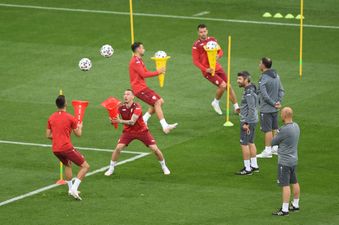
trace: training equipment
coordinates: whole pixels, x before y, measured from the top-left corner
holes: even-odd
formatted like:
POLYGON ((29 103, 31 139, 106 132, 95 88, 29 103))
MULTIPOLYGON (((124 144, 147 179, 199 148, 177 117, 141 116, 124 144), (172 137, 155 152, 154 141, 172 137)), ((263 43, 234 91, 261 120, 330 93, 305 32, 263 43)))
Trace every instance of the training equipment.
MULTIPOLYGON (((122 102, 113 97, 110 97, 100 104, 105 108, 106 108, 109 114, 109 117, 112 119, 117 118, 119 113, 118 112, 118 108, 121 103, 122 102)), ((118 127, 118 123, 113 123, 113 125, 115 128, 116 130, 118 127)))
POLYGON ((111 45, 106 44, 102 46, 100 50, 100 54, 104 57, 108 58, 112 56, 114 52, 114 50, 111 45))
POLYGON ((83 119, 85 112, 87 105, 88 107, 89 102, 87 101, 74 100, 72 101, 72 105, 74 108, 74 115, 76 119, 79 122, 77 123, 81 123, 83 120, 83 119))
POLYGON ((303 53, 303 28, 304 12, 304 1, 302 0, 300 0, 300 15, 297 16, 296 19, 300 19, 300 41, 299 58, 299 75, 300 79, 302 79, 303 69, 302 65, 303 53))
POLYGON ((129 4, 130 16, 130 24, 131 38, 131 42, 133 45, 134 41, 134 29, 133 14, 133 6, 132 4, 133 0, 129 0, 129 4))
POLYGON ((283 15, 281 13, 277 13, 272 17, 275 18, 283 18, 283 15))
POLYGON ((210 68, 214 69, 213 70, 213 73, 210 75, 214 76, 215 74, 216 63, 217 53, 220 48, 220 46, 216 43, 218 42, 213 41, 209 41, 204 47, 204 48, 207 53, 210 68))
POLYGON ((229 117, 230 111, 230 75, 231 71, 230 73, 231 53, 231 37, 229 34, 228 39, 228 50, 227 67, 227 74, 228 78, 227 83, 227 87, 226 104, 226 122, 224 124, 225 127, 232 127, 234 124, 230 121, 229 117))
MULTIPOLYGON (((168 58, 169 60, 170 58, 170 56, 167 56, 166 52, 162 51, 157 51, 151 59, 155 61, 156 67, 157 69, 162 68, 166 68, 168 58)), ((165 78, 165 74, 163 73, 158 75, 159 82, 159 86, 162 88, 164 85, 165 78)))
POLYGON ((80 70, 85 71, 89 71, 91 69, 92 65, 91 60, 87 58, 82 58, 79 62, 79 66, 80 70))
POLYGON ((268 12, 265 12, 262 16, 262 17, 267 18, 273 17, 272 16, 272 14, 268 12))
POLYGON ((294 16, 292 14, 288 14, 284 17, 287 19, 294 19, 294 16))

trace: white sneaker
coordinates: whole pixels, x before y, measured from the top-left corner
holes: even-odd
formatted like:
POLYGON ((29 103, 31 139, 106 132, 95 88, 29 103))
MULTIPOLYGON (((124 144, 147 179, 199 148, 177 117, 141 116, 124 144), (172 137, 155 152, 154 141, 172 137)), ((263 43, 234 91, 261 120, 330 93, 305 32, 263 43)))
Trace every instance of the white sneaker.
POLYGON ((170 171, 166 166, 162 168, 164 175, 169 175, 170 173, 170 171))
POLYGON ((278 145, 274 145, 276 146, 272 146, 272 154, 274 155, 278 155, 278 145))
POLYGON ((170 133, 171 130, 175 129, 178 124, 179 123, 173 123, 175 124, 170 124, 165 128, 163 130, 164 133, 166 134, 170 133))
POLYGON ((270 151, 263 150, 262 153, 258 154, 257 157, 258 158, 272 158, 272 152, 270 151))
POLYGON ((79 192, 72 189, 71 189, 70 193, 72 197, 73 196, 76 200, 80 200, 81 202, 82 198, 79 196, 79 192))
MULTIPOLYGON (((68 192, 69 197, 70 196, 72 196, 71 191, 70 189, 68 192)), ((79 196, 81 192, 80 191, 76 191, 78 192, 78 194, 79 196)))
POLYGON ((111 176, 113 174, 114 170, 115 169, 108 169, 105 173, 104 175, 107 176, 111 176))
POLYGON ((217 114, 222 115, 223 114, 221 109, 218 103, 215 103, 214 100, 211 104, 211 105, 217 114))

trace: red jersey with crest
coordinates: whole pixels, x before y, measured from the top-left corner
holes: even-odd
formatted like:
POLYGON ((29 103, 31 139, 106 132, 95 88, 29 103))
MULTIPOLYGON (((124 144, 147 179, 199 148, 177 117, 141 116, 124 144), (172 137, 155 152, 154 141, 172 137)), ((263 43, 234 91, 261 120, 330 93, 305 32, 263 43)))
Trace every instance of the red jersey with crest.
POLYGON ((143 120, 142 114, 142 110, 141 106, 137 103, 134 102, 129 108, 127 105, 128 104, 124 104, 119 107, 119 114, 120 114, 122 119, 125 120, 129 120, 131 119, 133 114, 137 115, 139 117, 133 126, 124 124, 124 127, 123 132, 135 133, 139 133, 143 132, 148 131, 148 127, 147 126, 143 120))
POLYGON ((160 74, 156 71, 152 72, 153 71, 148 71, 142 59, 134 55, 130 61, 129 66, 130 81, 131 87, 134 93, 135 94, 136 94, 147 88, 147 86, 145 82, 145 78, 151 77, 159 75, 160 74))
POLYGON ((53 152, 60 152, 69 150, 73 148, 73 146, 71 142, 71 136, 72 130, 77 128, 77 121, 74 117, 74 116, 64 111, 59 111, 54 113, 48 118, 47 128, 51 130, 52 132, 52 148, 53 152))
MULTIPOLYGON (((207 52, 205 51, 204 47, 209 41, 213 41, 217 42, 217 40, 213 37, 207 37, 207 39, 203 40, 199 39, 193 44, 192 51, 192 56, 193 62, 203 73, 207 70, 206 69, 210 68, 208 60, 207 52)), ((217 61, 215 70, 217 71, 223 68, 221 66, 217 61)), ((223 52, 221 48, 219 51, 218 49, 218 54, 219 58, 223 56, 223 52)))

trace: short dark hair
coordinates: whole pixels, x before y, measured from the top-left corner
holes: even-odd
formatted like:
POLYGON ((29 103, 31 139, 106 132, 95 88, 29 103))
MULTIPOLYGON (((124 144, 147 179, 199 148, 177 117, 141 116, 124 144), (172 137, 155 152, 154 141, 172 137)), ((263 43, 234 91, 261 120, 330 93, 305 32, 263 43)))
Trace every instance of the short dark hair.
POLYGON ((248 80, 248 82, 251 82, 251 76, 249 72, 247 71, 242 71, 238 73, 238 78, 239 76, 243 77, 243 78, 248 80))
POLYGON ((66 100, 64 95, 60 95, 56 98, 55 102, 58 109, 60 109, 64 108, 66 104, 66 100))
POLYGON ((272 60, 271 59, 267 57, 263 57, 261 60, 262 64, 268 69, 270 69, 272 66, 272 60))
POLYGON ((138 48, 142 45, 144 44, 141 42, 135 42, 131 45, 131 49, 134 53, 135 52, 137 48, 138 48))
POLYGON ((201 28, 206 28, 208 27, 204 24, 200 24, 197 26, 197 30, 199 30, 201 28))
POLYGON ((132 89, 128 88, 124 91, 130 91, 134 96, 134 93, 132 89))

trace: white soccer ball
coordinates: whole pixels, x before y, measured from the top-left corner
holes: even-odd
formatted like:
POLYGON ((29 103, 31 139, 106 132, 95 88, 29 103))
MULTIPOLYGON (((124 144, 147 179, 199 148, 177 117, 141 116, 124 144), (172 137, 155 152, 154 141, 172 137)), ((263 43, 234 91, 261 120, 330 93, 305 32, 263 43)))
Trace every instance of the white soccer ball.
POLYGON ((166 58, 167 56, 166 52, 164 51, 157 51, 154 56, 156 58, 166 58))
POLYGON ((91 60, 87 58, 82 58, 79 62, 79 66, 80 70, 85 71, 87 71, 91 69, 92 65, 91 60))
POLYGON ((207 41, 206 48, 206 49, 210 50, 214 50, 218 48, 218 46, 217 42, 213 41, 209 41, 208 43, 207 41))
POLYGON ((107 58, 112 56, 114 52, 114 50, 111 45, 106 44, 102 46, 100 50, 100 54, 105 57, 107 57, 107 58))

